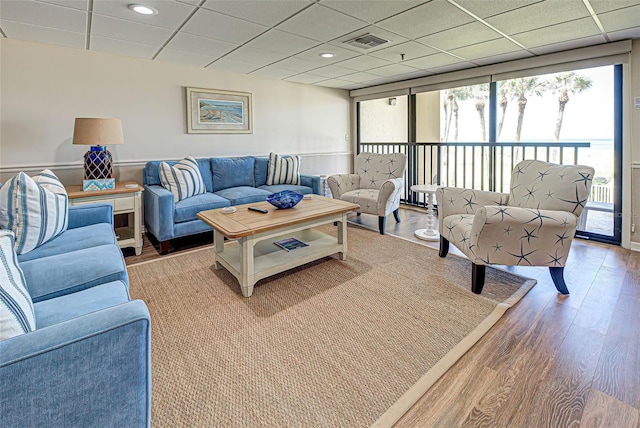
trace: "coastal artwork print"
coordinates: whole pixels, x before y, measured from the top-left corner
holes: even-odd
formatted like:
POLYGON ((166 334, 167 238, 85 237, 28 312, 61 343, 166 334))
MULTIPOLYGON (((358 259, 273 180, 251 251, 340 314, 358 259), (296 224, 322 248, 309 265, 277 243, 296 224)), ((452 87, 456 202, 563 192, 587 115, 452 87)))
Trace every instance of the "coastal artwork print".
POLYGON ((187 133, 251 133, 251 93, 192 88, 187 88, 187 133))

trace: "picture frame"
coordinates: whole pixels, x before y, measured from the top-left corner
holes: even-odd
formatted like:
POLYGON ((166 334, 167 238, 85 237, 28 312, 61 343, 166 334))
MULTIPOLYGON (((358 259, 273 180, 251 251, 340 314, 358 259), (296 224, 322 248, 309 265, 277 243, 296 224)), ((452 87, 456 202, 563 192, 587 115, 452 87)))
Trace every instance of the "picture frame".
POLYGON ((191 134, 206 133, 252 133, 252 93, 242 92, 186 87, 187 113, 187 132, 191 134))

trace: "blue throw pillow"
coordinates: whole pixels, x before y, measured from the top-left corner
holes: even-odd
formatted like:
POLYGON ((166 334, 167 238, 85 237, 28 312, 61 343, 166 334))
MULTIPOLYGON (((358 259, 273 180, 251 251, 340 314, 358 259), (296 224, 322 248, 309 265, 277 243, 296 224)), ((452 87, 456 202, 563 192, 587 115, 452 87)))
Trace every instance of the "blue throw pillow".
POLYGON ((274 153, 270 153, 269 164, 267 179, 267 185, 287 184, 300 185, 300 174, 299 170, 300 166, 300 156, 281 156, 274 153))

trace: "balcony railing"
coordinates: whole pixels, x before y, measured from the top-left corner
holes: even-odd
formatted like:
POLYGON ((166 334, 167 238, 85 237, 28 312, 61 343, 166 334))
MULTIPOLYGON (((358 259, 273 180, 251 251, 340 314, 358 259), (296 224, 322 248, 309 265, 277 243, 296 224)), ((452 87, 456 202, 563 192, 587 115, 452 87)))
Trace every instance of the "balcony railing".
POLYGON ((439 184, 445 186, 471 188, 509 193, 511 173, 515 164, 525 159, 536 159, 563 164, 578 164, 578 150, 591 147, 589 142, 557 142, 553 143, 543 142, 507 142, 491 143, 487 142, 421 143, 399 143, 365 142, 358 145, 358 152, 389 153, 399 152, 407 156, 408 162, 405 174, 405 188, 402 195, 402 203, 421 206, 425 205, 424 194, 411 192, 410 187, 414 184, 439 184))

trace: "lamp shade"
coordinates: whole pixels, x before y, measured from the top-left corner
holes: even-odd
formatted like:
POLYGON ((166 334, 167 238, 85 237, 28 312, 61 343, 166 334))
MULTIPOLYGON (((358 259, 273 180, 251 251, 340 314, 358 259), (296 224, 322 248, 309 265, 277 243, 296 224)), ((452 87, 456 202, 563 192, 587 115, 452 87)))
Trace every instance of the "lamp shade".
POLYGON ((75 122, 73 140, 73 144, 99 146, 119 144, 124 144, 122 124, 120 119, 90 118, 76 118, 75 122))

